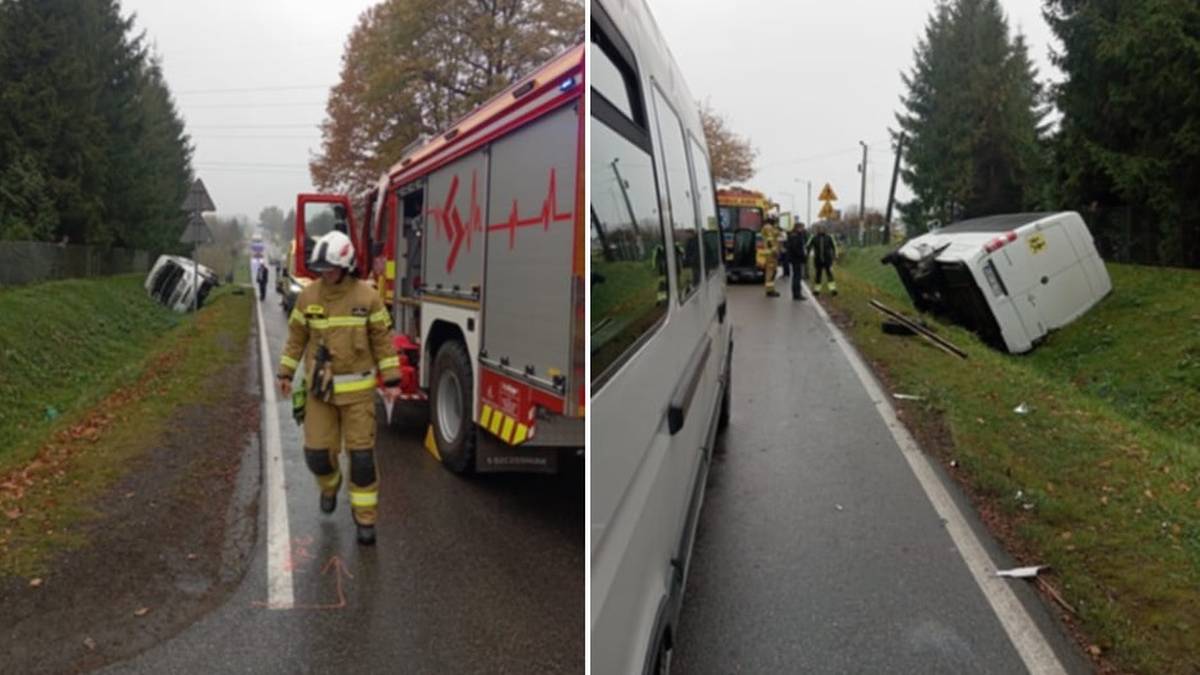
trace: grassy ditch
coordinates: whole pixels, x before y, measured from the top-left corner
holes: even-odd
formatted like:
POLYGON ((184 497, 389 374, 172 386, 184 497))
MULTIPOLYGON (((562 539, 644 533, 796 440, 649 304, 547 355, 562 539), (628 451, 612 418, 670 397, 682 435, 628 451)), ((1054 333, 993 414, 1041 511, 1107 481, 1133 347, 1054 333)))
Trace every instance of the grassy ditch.
POLYGON ((251 296, 218 289, 197 317, 177 315, 149 301, 138 277, 121 277, 99 280, 72 280, 0 292, 0 398, 6 402, 0 412, 0 574, 36 574, 54 551, 80 543, 69 526, 92 513, 88 505, 127 470, 128 462, 156 442, 173 410, 198 401, 206 376, 244 357, 251 316, 251 296))
POLYGON ((969 352, 966 362, 937 351, 919 337, 888 336, 879 331, 880 317, 866 302, 872 297, 911 315, 915 313, 893 270, 878 263, 885 249, 850 251, 840 268, 839 297, 824 301, 891 391, 920 396, 920 401, 897 401, 904 421, 970 493, 986 522, 1022 562, 1052 565, 1049 581, 1073 609, 1063 612, 1101 668, 1146 672, 1200 672, 1200 526, 1200 358, 1200 276, 1199 272, 1109 265, 1115 292, 1080 320, 1053 335, 1029 356, 1010 356, 989 348, 965 330, 926 317, 939 333, 969 352), (1022 401, 1031 409, 1023 416, 1013 411, 1022 401))

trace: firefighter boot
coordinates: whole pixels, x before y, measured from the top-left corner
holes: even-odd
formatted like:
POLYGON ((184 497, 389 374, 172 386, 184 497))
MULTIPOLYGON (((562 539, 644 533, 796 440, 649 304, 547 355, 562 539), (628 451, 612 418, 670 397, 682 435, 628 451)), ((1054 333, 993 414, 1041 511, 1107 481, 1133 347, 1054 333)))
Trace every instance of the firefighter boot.
POLYGON ((838 295, 837 287, 835 282, 831 280, 828 285, 830 293, 833 297, 838 295))

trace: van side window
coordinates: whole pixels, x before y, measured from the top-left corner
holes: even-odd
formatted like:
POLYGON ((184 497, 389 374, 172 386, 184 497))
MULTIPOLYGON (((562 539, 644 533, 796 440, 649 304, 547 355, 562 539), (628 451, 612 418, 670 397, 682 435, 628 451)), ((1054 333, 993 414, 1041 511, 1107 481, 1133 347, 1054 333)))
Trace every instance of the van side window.
POLYGON ((604 377, 609 369, 665 316, 668 285, 664 234, 657 210, 657 199, 651 156, 600 121, 593 119, 590 169, 591 191, 591 269, 590 290, 592 383, 604 377))
POLYGON ((656 86, 653 95, 662 145, 664 168, 672 224, 678 296, 681 303, 690 297, 698 287, 703 274, 695 205, 686 151, 684 131, 681 120, 671 108, 656 86))
MULTIPOLYGON (((591 189, 590 220, 590 337, 591 381, 593 392, 665 321, 669 285, 666 258, 666 238, 659 210, 659 201, 651 143, 639 81, 631 49, 613 29, 600 13, 593 15, 591 54, 608 62, 609 72, 593 79, 608 78, 605 92, 590 91, 591 129, 589 178, 591 189)), ((592 64, 596 72, 605 67, 592 64)))
POLYGON ((703 147, 689 134, 689 141, 697 195, 697 200, 703 239, 704 265, 709 277, 722 266, 720 253, 721 241, 721 228, 717 216, 713 186, 708 159, 703 147))
POLYGON ((589 54, 591 61, 591 88, 597 93, 605 97, 613 106, 630 119, 634 119, 633 107, 626 80, 615 63, 595 41, 593 36, 593 41, 590 45, 589 54))

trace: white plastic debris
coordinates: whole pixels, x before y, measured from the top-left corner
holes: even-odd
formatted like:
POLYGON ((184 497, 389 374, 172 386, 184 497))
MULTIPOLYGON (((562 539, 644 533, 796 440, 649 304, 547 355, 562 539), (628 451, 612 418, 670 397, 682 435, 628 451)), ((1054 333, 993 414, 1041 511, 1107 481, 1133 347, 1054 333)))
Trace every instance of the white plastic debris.
POLYGON ((1029 413, 1031 409, 1029 407, 1025 402, 1021 402, 1018 406, 1013 409, 1013 412, 1020 415, 1024 415, 1029 413))
POLYGON ((893 397, 898 400, 903 400, 916 401, 925 400, 921 396, 906 394, 898 393, 894 393, 893 397))
POLYGON ((998 570, 996 574, 998 577, 1019 578, 1032 578, 1037 576, 1041 570, 1048 569, 1049 565, 1037 565, 1003 570, 998 570))

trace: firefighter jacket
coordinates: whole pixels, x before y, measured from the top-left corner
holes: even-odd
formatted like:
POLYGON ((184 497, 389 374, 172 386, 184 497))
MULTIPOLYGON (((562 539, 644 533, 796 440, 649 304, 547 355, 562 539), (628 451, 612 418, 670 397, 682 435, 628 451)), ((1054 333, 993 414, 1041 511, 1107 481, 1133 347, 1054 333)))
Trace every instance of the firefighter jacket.
POLYGON ((827 233, 821 233, 812 237, 808 243, 808 248, 813 251, 813 262, 816 267, 831 267, 835 261, 837 254, 837 246, 833 237, 827 233))
POLYGON ((344 405, 371 399, 376 384, 375 371, 379 372, 384 383, 392 386, 400 381, 399 358, 390 337, 390 317, 378 294, 370 285, 347 275, 338 283, 331 285, 321 278, 301 290, 288 321, 288 337, 279 366, 279 377, 291 377, 303 357, 306 365, 306 381, 312 382, 313 365, 318 347, 324 345, 330 354, 334 379, 332 404, 344 405))
POLYGON ((770 224, 766 224, 762 228, 760 233, 763 238, 764 244, 764 253, 773 260, 778 255, 779 249, 779 232, 777 228, 770 224))

